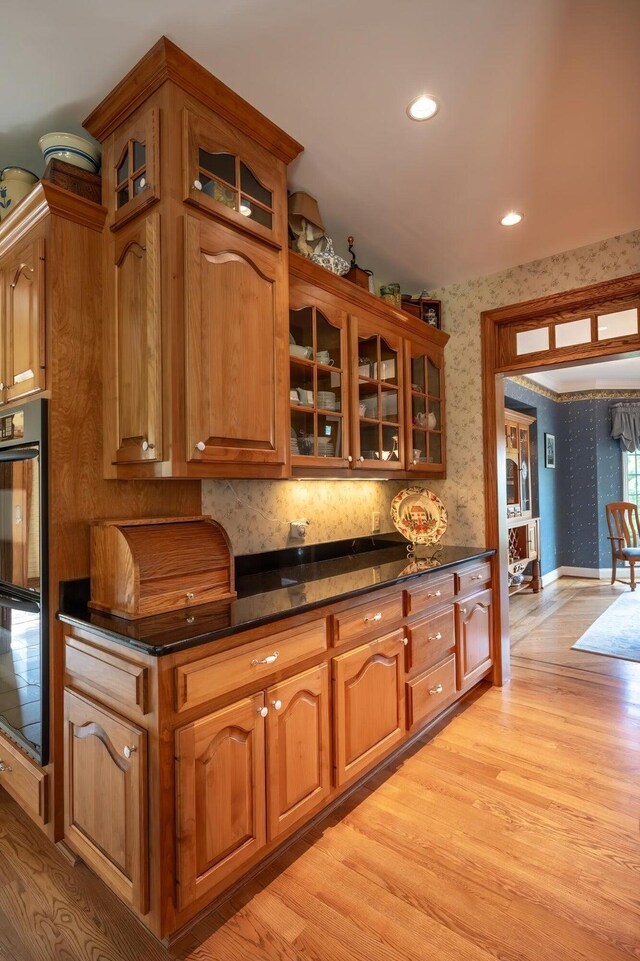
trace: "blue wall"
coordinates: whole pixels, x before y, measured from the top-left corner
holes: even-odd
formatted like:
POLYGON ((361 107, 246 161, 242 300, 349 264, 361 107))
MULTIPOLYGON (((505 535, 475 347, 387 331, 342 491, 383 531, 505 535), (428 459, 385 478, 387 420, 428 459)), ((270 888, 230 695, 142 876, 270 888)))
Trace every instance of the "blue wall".
POLYGON ((623 487, 620 443, 610 438, 610 409, 616 399, 596 399, 556 402, 507 379, 505 383, 506 406, 527 411, 537 417, 535 436, 532 427, 532 494, 534 513, 539 513, 541 529, 542 574, 561 566, 597 568, 610 566, 611 556, 605 517, 605 503, 622 499, 623 487), (544 435, 545 431, 556 435, 556 469, 544 468, 544 435), (537 455, 537 465, 533 457, 534 450, 537 455))

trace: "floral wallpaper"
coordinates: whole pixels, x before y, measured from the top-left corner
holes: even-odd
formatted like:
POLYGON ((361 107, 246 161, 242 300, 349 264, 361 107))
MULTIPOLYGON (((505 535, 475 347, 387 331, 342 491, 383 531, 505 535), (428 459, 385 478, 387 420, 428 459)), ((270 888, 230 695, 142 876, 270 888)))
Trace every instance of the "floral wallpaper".
POLYGON ((482 403, 480 315, 483 311, 635 273, 640 271, 640 229, 633 232, 467 282, 432 291, 431 295, 442 300, 443 327, 452 336, 445 352, 447 401, 447 480, 433 482, 429 485, 442 499, 448 508, 450 522, 446 537, 448 543, 484 543, 484 471, 482 403))
MULTIPOLYGON (((430 292, 442 301, 443 327, 452 336, 446 349, 447 431, 447 480, 424 482, 442 498, 449 512, 449 527, 444 539, 449 544, 484 545, 484 476, 480 331, 480 315, 482 311, 629 274, 640 271, 640 230, 464 283, 430 292)), ((371 511, 380 510, 382 532, 391 530, 390 504, 394 494, 410 482, 378 481, 270 481, 203 481, 203 512, 211 514, 227 529, 236 554, 255 553, 289 546, 288 521, 306 518, 310 521, 306 542, 315 543, 371 533, 371 511)))

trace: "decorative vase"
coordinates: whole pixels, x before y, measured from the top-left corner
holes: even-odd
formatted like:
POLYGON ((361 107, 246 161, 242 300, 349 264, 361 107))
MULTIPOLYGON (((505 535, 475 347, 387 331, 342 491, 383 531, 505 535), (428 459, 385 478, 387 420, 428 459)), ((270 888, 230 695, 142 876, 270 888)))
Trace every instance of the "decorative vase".
POLYGON ((0 220, 7 216, 15 207, 21 199, 29 193, 34 185, 38 180, 37 176, 24 168, 13 166, 9 166, 0 171, 0 220))

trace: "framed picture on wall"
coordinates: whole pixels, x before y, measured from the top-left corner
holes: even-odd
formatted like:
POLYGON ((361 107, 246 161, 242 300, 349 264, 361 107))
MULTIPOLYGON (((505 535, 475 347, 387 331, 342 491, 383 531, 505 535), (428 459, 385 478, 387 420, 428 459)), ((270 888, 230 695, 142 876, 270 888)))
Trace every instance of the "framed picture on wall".
POLYGON ((556 468, 556 444, 555 435, 548 433, 544 433, 545 449, 545 467, 550 468, 556 468))

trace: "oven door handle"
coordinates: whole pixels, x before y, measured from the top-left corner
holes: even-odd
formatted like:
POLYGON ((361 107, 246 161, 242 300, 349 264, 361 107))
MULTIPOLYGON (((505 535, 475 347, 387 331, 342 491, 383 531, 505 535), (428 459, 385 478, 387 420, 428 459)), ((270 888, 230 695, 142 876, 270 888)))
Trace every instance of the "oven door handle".
POLYGON ((37 601, 31 601, 27 599, 9 596, 0 594, 0 608, 8 609, 28 613, 39 614, 41 610, 40 605, 37 601))
POLYGON ((26 447, 24 448, 17 448, 0 450, 0 462, 5 462, 24 461, 34 459, 39 456, 39 447, 26 447))

